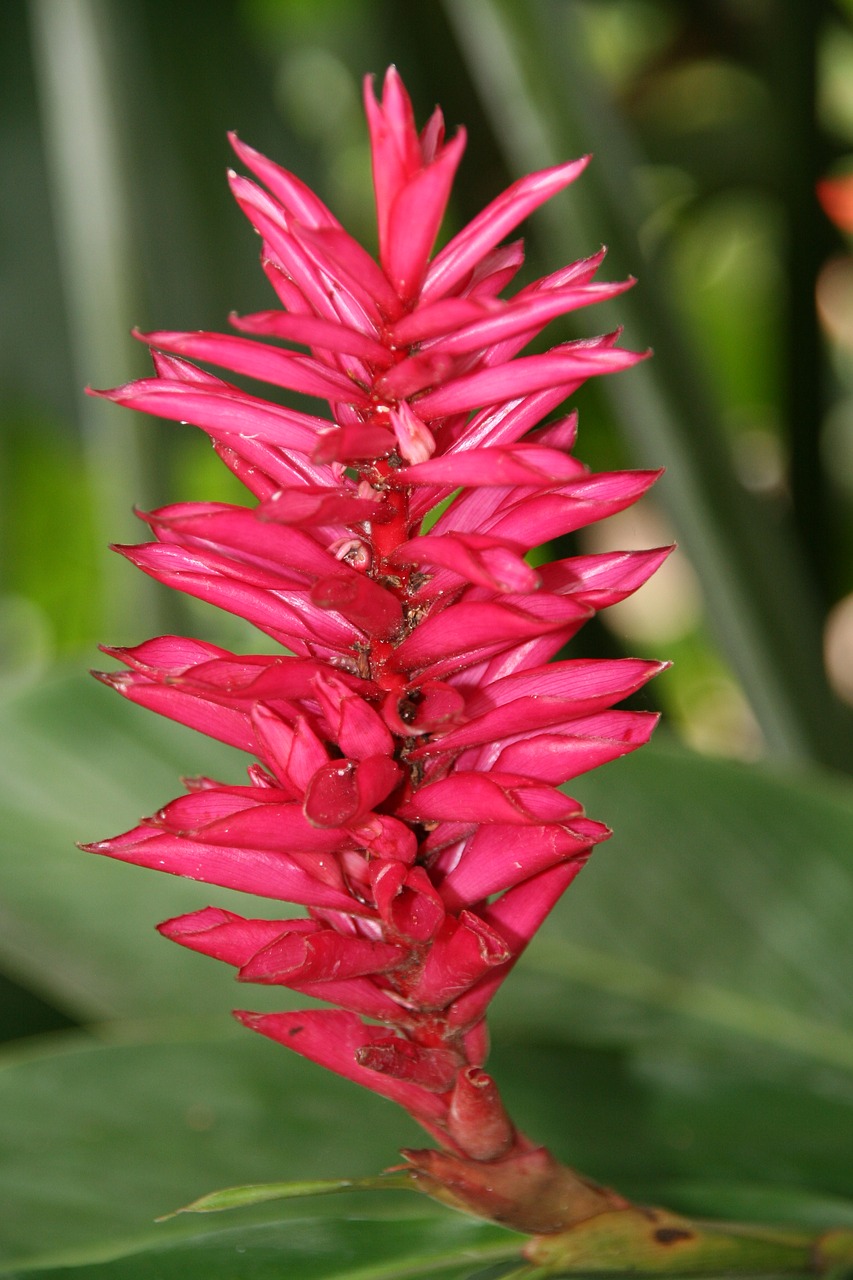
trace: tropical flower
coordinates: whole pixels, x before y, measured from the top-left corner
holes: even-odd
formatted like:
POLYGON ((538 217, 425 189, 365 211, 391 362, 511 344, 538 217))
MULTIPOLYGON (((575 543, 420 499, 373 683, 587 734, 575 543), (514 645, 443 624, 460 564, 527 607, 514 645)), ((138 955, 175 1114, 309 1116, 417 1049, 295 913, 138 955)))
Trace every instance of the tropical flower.
POLYGON ((613 707, 662 668, 651 661, 554 658, 593 613, 631 594, 660 564, 669 549, 572 556, 533 568, 525 553, 631 505, 654 483, 655 471, 592 474, 571 455, 577 419, 548 416, 588 378, 629 368, 643 356, 618 347, 616 334, 558 344, 544 354, 517 355, 556 317, 620 293, 628 284, 596 282, 603 251, 501 297, 524 261, 521 241, 503 242, 529 213, 581 175, 585 158, 533 174, 512 185, 430 259, 466 139, 463 130, 447 142, 438 109, 418 135, 407 93, 392 67, 380 103, 365 85, 380 243, 377 262, 298 179, 233 137, 235 153, 262 184, 232 173, 233 194, 262 239, 262 265, 280 305, 232 321, 239 334, 158 332, 140 336, 151 346, 156 376, 96 395, 202 429, 253 498, 250 506, 185 502, 145 515, 155 541, 118 549, 151 577, 246 619, 268 637, 263 653, 240 656, 203 641, 167 635, 132 648, 106 648, 127 670, 99 677, 126 697, 252 755, 246 786, 194 778, 183 795, 126 834, 89 846, 92 852, 306 908, 296 919, 254 919, 212 906, 162 923, 163 935, 236 967, 239 982, 282 985, 334 1006, 293 1013, 236 1013, 243 1024, 404 1106, 454 1156, 482 1163, 525 1149, 485 1068, 487 1006, 535 932, 607 830, 561 790, 563 782, 646 743, 656 717, 613 707), (330 420, 249 392, 196 366, 191 359, 329 402, 330 420))

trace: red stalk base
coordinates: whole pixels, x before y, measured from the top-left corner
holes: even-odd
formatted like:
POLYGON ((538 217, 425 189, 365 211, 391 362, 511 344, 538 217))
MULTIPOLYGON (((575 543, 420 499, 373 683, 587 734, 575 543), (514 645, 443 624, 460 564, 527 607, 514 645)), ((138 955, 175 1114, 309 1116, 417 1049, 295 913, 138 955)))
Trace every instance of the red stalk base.
POLYGON ((523 1254, 534 1269, 529 1275, 543 1278, 581 1272, 705 1275, 717 1274, 764 1275, 774 1273, 847 1275, 853 1264, 853 1231, 836 1229, 814 1237, 795 1231, 726 1223, 696 1222, 666 1209, 634 1205, 611 1189, 599 1185, 557 1161, 544 1147, 535 1147, 522 1138, 508 1155, 493 1161, 468 1160, 437 1150, 403 1150, 409 1177, 414 1187, 442 1203, 530 1235, 523 1254))

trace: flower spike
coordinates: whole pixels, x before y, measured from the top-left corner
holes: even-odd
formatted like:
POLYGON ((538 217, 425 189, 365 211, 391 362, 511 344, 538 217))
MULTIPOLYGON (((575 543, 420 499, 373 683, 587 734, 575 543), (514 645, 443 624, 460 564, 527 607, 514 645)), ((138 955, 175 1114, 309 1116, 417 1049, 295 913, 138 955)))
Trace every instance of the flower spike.
POLYGON ((657 717, 614 706, 663 669, 650 660, 558 658, 561 649, 592 615, 635 591, 664 560, 670 548, 572 556, 532 566, 528 551, 637 502, 658 476, 651 471, 592 474, 573 456, 576 417, 548 418, 585 380, 628 369, 646 356, 618 346, 618 332, 524 354, 551 320, 619 294, 633 282, 597 282, 603 250, 505 297, 524 256, 522 242, 502 243, 529 214, 581 175, 586 157, 519 179, 430 259, 466 142, 463 129, 447 140, 439 110, 419 134, 402 79, 391 67, 378 99, 371 80, 364 83, 378 224, 378 261, 354 241, 320 199, 291 174, 232 136, 233 150, 255 179, 230 174, 234 197, 262 238, 261 262, 279 305, 231 320, 236 334, 162 331, 136 335, 152 347, 154 376, 96 395, 203 430, 251 496, 246 505, 182 502, 143 515, 154 541, 116 549, 156 580, 247 620, 280 648, 275 653, 237 654, 199 640, 170 636, 105 651, 126 669, 99 676, 124 697, 241 750, 251 759, 246 786, 191 779, 184 794, 123 835, 87 846, 92 852, 250 894, 304 907, 304 917, 259 919, 209 906, 159 925, 163 936, 232 966, 240 983, 289 987, 329 1006, 295 1013, 236 1013, 242 1024, 405 1107, 444 1150, 409 1155, 431 1186, 444 1168, 469 1168, 459 1185, 485 1186, 472 1166, 493 1166, 503 1187, 512 1168, 552 1170, 508 1117, 486 1062, 488 1004, 550 911, 609 830, 560 789, 567 780, 644 745, 657 717), (320 401, 317 414, 287 407, 289 391, 320 401))

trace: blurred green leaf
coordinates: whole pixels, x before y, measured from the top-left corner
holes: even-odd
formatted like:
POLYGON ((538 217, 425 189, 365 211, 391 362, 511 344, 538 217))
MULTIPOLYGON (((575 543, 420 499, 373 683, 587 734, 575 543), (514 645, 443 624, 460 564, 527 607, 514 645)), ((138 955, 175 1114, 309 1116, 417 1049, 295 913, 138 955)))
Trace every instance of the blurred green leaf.
MULTIPOLYGON (((719 353, 688 342, 677 296, 658 270, 644 275, 641 289, 596 312, 602 325, 625 325, 627 343, 654 347, 655 359, 604 385, 637 466, 667 465, 667 473, 657 492, 701 578, 711 626, 751 702, 770 751, 778 757, 849 768, 853 752, 853 719, 828 690, 821 661, 820 626, 813 582, 803 570, 801 552, 784 513, 761 503, 738 482, 721 425, 722 409, 714 363, 719 353)), ((635 271, 642 260, 639 232, 649 213, 635 179, 646 161, 626 120, 592 66, 581 4, 544 0, 521 7, 501 0, 470 0, 467 4, 443 5, 498 139, 515 173, 557 163, 569 156, 594 151, 596 159, 575 189, 541 215, 553 250, 563 260, 602 240, 610 247, 609 272, 618 275, 635 271)), ((777 138, 772 131, 765 135, 767 153, 777 138)), ((800 360, 796 348, 787 359, 800 360)))
MULTIPOLYGON (((821 1203, 831 1226, 838 1202, 853 1199, 850 1152, 853 1141, 853 1075, 818 1067, 796 1055, 787 1055, 719 1033, 712 1044, 625 1044, 611 1048, 565 1041, 560 1007, 531 1019, 525 1030, 496 1027, 490 1068, 499 1082, 508 1107, 524 1131, 544 1141, 565 1162, 645 1203, 662 1203, 707 1217, 720 1216, 749 1220, 755 1213, 748 1197, 779 1193, 779 1220, 799 1223, 821 1203)), ((758 1220, 775 1221, 777 1215, 759 1211, 758 1220)), ((849 1221, 850 1205, 841 1223, 849 1221)))
MULTIPOLYGON (((574 787, 593 815, 609 819, 617 833, 595 856, 495 1002, 493 1067, 517 1122, 571 1164, 638 1197, 707 1216, 766 1217, 809 1226, 850 1222, 853 1128, 853 944, 848 921, 853 803, 848 786, 696 757, 661 743, 577 781, 574 787)), ((181 1221, 154 1227, 150 1220, 218 1187, 267 1181, 370 1176, 391 1163, 400 1144, 418 1144, 418 1132, 397 1109, 230 1025, 225 1012, 236 997, 226 968, 169 947, 149 929, 155 919, 232 895, 77 853, 70 839, 123 828, 170 796, 181 771, 238 777, 240 756, 123 703, 92 682, 61 676, 4 704, 6 734, 0 747, 3 847, 0 870, 6 960, 40 990, 80 1015, 152 1019, 149 1033, 115 1028, 127 1042, 103 1046, 70 1035, 22 1043, 0 1059, 0 1195, 9 1210, 0 1238, 10 1264, 21 1255, 105 1259, 121 1249, 187 1238, 181 1221)), ((293 1007, 301 998, 282 991, 254 990, 239 1003, 293 1007)), ((257 1206, 270 1230, 287 1239, 291 1215, 257 1206)), ((186 1258, 226 1240, 216 1228, 174 1257, 186 1258)), ((172 1264, 156 1254, 138 1263, 140 1277, 172 1264)), ((398 1192, 381 1203, 405 1218, 410 1198, 398 1192)), ((311 1204, 309 1219, 323 1221, 334 1212, 311 1204)))
MULTIPOLYGON (((853 1070, 853 932, 850 927, 853 862, 853 793, 850 786, 815 772, 776 770, 690 755, 659 736, 653 746, 569 784, 591 814, 614 828, 614 837, 596 852, 526 959, 531 998, 549 1002, 567 981, 572 991, 562 1002, 572 1008, 578 991, 587 990, 583 1015, 567 1013, 573 1022, 625 1039, 633 1019, 611 1025, 609 1008, 597 1016, 593 1007, 603 991, 641 1012, 644 1034, 661 1034, 666 1024, 678 1023, 678 1032, 732 1033, 811 1055, 815 1060, 853 1070)), ((527 998, 517 979, 507 985, 507 1000, 516 1000, 520 1017, 527 998)))
POLYGON ((73 1020, 52 1006, 38 995, 6 975, 0 973, 0 1042, 64 1029, 74 1025, 73 1020))
MULTIPOLYGON (((45 418, 32 409, 20 406, 4 415, 0 451, 0 474, 3 482, 0 509, 0 546, 3 552, 3 587, 17 598, 29 600, 42 614, 51 647, 61 652, 76 651, 91 633, 93 604, 100 587, 94 536, 93 495, 80 449, 75 449, 66 425, 45 418)), ((11 660, 4 651, 0 675, 11 660)))
POLYGON ((505 1266, 494 1269, 494 1262, 517 1261, 521 1238, 490 1224, 451 1215, 436 1208, 413 1216, 377 1217, 365 1213, 348 1219, 302 1216, 268 1224, 197 1230, 192 1237, 166 1245, 150 1245, 104 1262, 26 1271, 31 1280, 206 1280, 280 1280, 288 1275, 304 1280, 456 1280, 495 1280, 508 1272, 505 1266))
POLYGON ((79 1019, 152 1015, 168 1004, 171 1014, 217 1010, 226 1015, 234 999, 225 973, 200 965, 194 973, 174 964, 176 955, 153 931, 158 920, 205 904, 214 890, 170 877, 138 876, 133 868, 105 862, 74 848, 74 842, 92 840, 128 828, 176 793, 179 776, 206 772, 236 780, 241 770, 239 754, 122 703, 96 682, 78 674, 69 678, 57 677, 9 699, 3 705, 4 734, 0 746, 0 893, 3 928, 0 937, 0 954, 14 974, 79 1019))
MULTIPOLYGON (((55 233, 77 397, 76 411, 86 462, 87 516, 103 545, 129 527, 131 503, 143 500, 142 424, 124 421, 122 433, 116 406, 95 403, 84 394, 85 386, 111 386, 131 372, 139 358, 124 338, 128 316, 137 304, 130 189, 127 182, 128 152, 121 135, 122 70, 118 54, 123 34, 121 13, 90 0, 72 0, 58 7, 42 0, 29 0, 31 46, 46 169, 55 218, 55 233)), ((89 608, 112 627, 120 619, 158 608, 151 584, 123 572, 119 562, 100 556, 99 574, 104 587, 89 608)))
MULTIPOLYGON (((353 1089, 306 1062, 236 1028, 231 1038, 180 1043, 166 1040, 99 1046, 74 1033, 31 1042, 0 1057, 0 1187, 4 1208, 0 1230, 0 1260, 10 1263, 21 1258, 93 1256, 93 1252, 186 1237, 196 1230, 187 1216, 158 1225, 154 1219, 213 1189, 240 1181, 270 1181, 290 1175, 306 1178, 373 1175, 395 1159, 398 1145, 419 1143, 419 1131, 405 1114, 382 1100, 353 1089)), ((332 1217, 349 1211, 351 1196, 342 1209, 321 1207, 338 1200, 319 1198, 311 1214, 332 1217)), ((304 1205, 292 1211, 303 1218, 304 1205)))
MULTIPOLYGON (((5 1208, 0 1231, 0 1260, 7 1268, 82 1264, 142 1250, 139 1275, 160 1278, 171 1257, 157 1251, 191 1249, 230 1247, 218 1219, 201 1229, 187 1215, 159 1224, 152 1219, 235 1179, 367 1177, 394 1163, 399 1145, 422 1145, 422 1135, 398 1108, 259 1038, 237 1033, 230 1039, 97 1045, 72 1035, 49 1038, 0 1057, 0 1194, 5 1208)), ((520 1124, 592 1176, 609 1180, 645 1202, 663 1203, 701 1215, 784 1222, 816 1229, 853 1224, 853 1172, 848 1164, 852 1085, 835 1096, 799 1062, 740 1054, 722 1042, 711 1057, 668 1050, 633 1052, 579 1047, 562 1041, 559 1011, 541 1021, 536 1038, 502 1045, 491 1063, 520 1124)), ((285 1267, 296 1234, 347 1231, 346 1221, 379 1221, 426 1252, 410 1223, 421 1223, 437 1242, 474 1226, 408 1192, 329 1195, 305 1202, 241 1209, 234 1221, 253 1238, 278 1243, 284 1274, 311 1274, 285 1267)), ((350 1243, 366 1268, 373 1259, 368 1239, 350 1243)))

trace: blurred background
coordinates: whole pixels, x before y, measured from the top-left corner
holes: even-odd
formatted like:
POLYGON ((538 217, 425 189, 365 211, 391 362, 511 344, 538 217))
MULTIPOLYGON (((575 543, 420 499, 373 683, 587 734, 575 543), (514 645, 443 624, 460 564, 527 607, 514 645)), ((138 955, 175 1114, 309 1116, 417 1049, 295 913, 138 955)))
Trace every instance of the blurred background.
MULTIPOLYGON (((229 197, 225 179, 228 128, 301 175, 369 247, 376 244, 368 153, 360 101, 362 75, 398 63, 423 121, 438 100, 451 127, 465 121, 470 137, 445 236, 520 173, 590 150, 595 158, 583 181, 532 219, 527 229, 529 279, 608 244, 603 278, 639 277, 631 294, 549 330, 548 342, 625 325, 625 344, 656 349, 654 361, 581 391, 579 455, 594 468, 666 465, 667 473, 646 503, 585 533, 582 550, 678 542, 680 550, 643 592, 583 630, 578 653, 667 656, 675 667, 642 698, 688 746, 714 755, 853 770, 853 265, 847 238, 819 205, 815 187, 853 163, 853 1, 825 0, 448 0, 444 4, 362 0, 9 0, 0 7, 0 224, 0 693, 17 697, 58 671, 92 665, 98 642, 133 643, 159 631, 184 631, 239 648, 258 644, 235 620, 155 586, 106 547, 145 536, 131 511, 186 499, 242 499, 203 436, 179 425, 148 420, 83 395, 84 386, 114 386, 147 371, 147 355, 129 328, 224 328, 230 310, 251 311, 270 304, 252 232, 229 197)), ((845 225, 843 179, 826 206, 845 225)))
MULTIPOLYGON (((564 1155, 604 1180, 661 1203, 679 1176, 818 1187, 849 1198, 853 1063, 853 936, 849 927, 853 806, 853 188, 853 0, 74 0, 2 0, 0 16, 0 1040, 17 1040, 2 1059, 0 1192, 25 1257, 38 1242, 104 1239, 219 1183, 294 1175, 279 1153, 300 1148, 303 1114, 283 1104, 280 1080, 303 1080, 326 1138, 310 1137, 320 1174, 376 1169, 385 1155, 335 1145, 351 1124, 348 1088, 228 1029, 227 1011, 239 998, 221 967, 164 944, 152 923, 228 895, 74 852, 72 843, 122 831, 176 793, 180 773, 238 777, 230 752, 126 704, 86 677, 100 642, 129 645, 170 630, 252 651, 259 642, 234 620, 152 584, 106 546, 145 538, 132 510, 183 500, 244 500, 200 432, 138 416, 83 394, 146 374, 147 355, 130 328, 226 329, 228 314, 272 306, 252 232, 227 192, 228 129, 304 178, 371 249, 376 241, 360 79, 397 63, 423 122, 437 101, 470 135, 444 237, 523 172, 593 151, 583 180, 529 220, 527 280, 609 245, 602 279, 639 278, 630 294, 549 329, 548 342, 625 327, 624 343, 656 357, 580 392, 579 456, 594 469, 667 466, 651 497, 564 550, 679 543, 679 552, 641 593, 584 628, 572 653, 664 657, 675 662, 638 703, 665 715, 653 746, 578 783, 580 798, 615 829, 497 1003, 499 1076, 564 1155), (228 1042, 211 1055, 200 1041, 207 1032, 228 1042)), ((742 1210, 681 1189, 679 1203, 708 1215, 742 1210)), ((784 1219, 784 1202, 759 1201, 752 1215, 784 1219)), ((244 994, 282 1008, 286 991, 244 994)))
MULTIPOLYGON (((85 399, 84 385, 113 386, 146 371, 146 354, 129 336, 130 327, 223 328, 229 312, 268 305, 252 235, 225 188, 229 128, 304 177, 368 245, 375 243, 367 146, 360 105, 361 74, 398 62, 422 120, 439 100, 451 127, 464 120, 471 135, 446 234, 519 173, 584 151, 596 153, 589 175, 527 228, 531 275, 609 244, 603 276, 637 275, 637 289, 610 309, 580 314, 578 336, 623 322, 628 343, 656 348, 655 362, 581 394, 580 456, 594 467, 667 465, 667 475, 645 507, 588 533, 587 545, 649 545, 676 538, 682 550, 651 586, 584 635, 585 651, 668 655, 676 666, 654 692, 674 731, 699 750, 746 758, 815 759, 846 771, 853 765, 850 718, 839 705, 853 701, 853 275, 845 237, 821 209, 814 188, 853 154, 853 3, 823 0, 546 0, 402 5, 391 0, 160 0, 8 0, 0 12, 0 150, 3 160, 0 304, 0 687, 19 688, 58 663, 88 660, 97 641, 133 642, 157 629, 198 627, 202 609, 154 588, 105 547, 140 537, 130 510, 186 498, 232 497, 228 477, 197 434, 85 399)), ((210 638, 236 643, 233 625, 211 612, 203 623, 210 638)))

